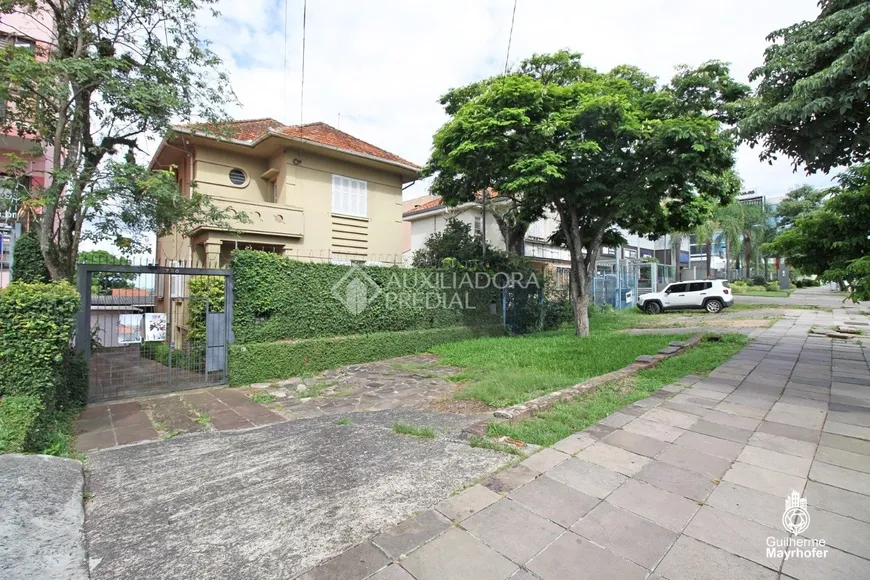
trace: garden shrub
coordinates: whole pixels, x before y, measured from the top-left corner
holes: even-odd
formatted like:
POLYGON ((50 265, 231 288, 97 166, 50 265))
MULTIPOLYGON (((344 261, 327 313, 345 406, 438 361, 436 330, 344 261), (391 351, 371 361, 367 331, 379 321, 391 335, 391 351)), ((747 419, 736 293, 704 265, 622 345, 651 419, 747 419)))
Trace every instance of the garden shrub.
POLYGON ((751 278, 751 285, 756 286, 764 286, 768 283, 764 276, 755 276, 751 278))
POLYGON ((49 276, 36 234, 32 232, 28 232, 20 237, 15 243, 13 249, 12 280, 29 283, 48 282, 49 276))
POLYGON ((333 287, 349 280, 345 278, 352 270, 349 266, 295 261, 276 254, 249 250, 238 250, 233 253, 234 315, 233 330, 238 343, 269 342, 280 340, 352 335, 368 333, 430 329, 460 326, 485 326, 500 322, 501 291, 495 288, 479 291, 469 288, 460 289, 461 298, 475 309, 441 307, 427 308, 414 307, 411 299, 421 296, 431 299, 433 304, 445 293, 440 287, 441 281, 460 280, 465 273, 473 277, 475 273, 406 268, 368 266, 359 268, 379 287, 381 293, 357 314, 352 314, 333 294, 333 287))
POLYGON ((87 399, 87 371, 83 358, 72 353, 71 344, 79 302, 79 297, 74 287, 66 282, 46 284, 15 281, 0 292, 0 398, 3 443, 0 451, 12 450, 37 451, 55 415, 82 406, 87 399))
POLYGON ((360 363, 423 352, 438 344, 470 339, 475 337, 501 335, 504 331, 501 324, 474 328, 461 326, 457 327, 378 333, 338 337, 313 338, 304 340, 230 345, 229 360, 229 383, 234 386, 283 379, 340 367, 349 364, 360 363))
POLYGON ((747 291, 748 287, 744 282, 740 281, 734 281, 729 284, 731 290, 733 294, 741 294, 747 291))
POLYGON ((778 282, 770 282, 765 285, 766 290, 770 292, 776 292, 781 290, 778 282))
POLYGON ((221 276, 197 276, 191 278, 189 282, 189 291, 191 298, 189 302, 189 311, 187 340, 192 343, 204 343, 206 339, 206 312, 224 312, 225 304, 225 278, 221 276))

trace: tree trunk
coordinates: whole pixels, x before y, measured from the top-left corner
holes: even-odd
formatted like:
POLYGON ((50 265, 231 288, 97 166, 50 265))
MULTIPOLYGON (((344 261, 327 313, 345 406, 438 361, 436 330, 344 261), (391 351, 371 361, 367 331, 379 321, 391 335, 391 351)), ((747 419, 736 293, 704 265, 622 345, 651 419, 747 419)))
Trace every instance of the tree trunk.
POLYGON ((711 278, 712 248, 712 242, 707 240, 706 245, 706 276, 708 279, 711 278))
POLYGON ((727 238, 725 240, 725 270, 726 268, 725 277, 726 280, 730 280, 730 244, 727 238))
POLYGON ((590 332, 588 311, 589 313, 590 297, 589 279, 587 280, 585 288, 581 291, 577 289, 583 284, 575 284, 572 279, 571 289, 572 303, 575 326, 575 332, 577 336, 589 336, 590 332))
POLYGON ((745 275, 746 279, 750 279, 751 255, 751 240, 748 234, 744 234, 744 263, 745 275))

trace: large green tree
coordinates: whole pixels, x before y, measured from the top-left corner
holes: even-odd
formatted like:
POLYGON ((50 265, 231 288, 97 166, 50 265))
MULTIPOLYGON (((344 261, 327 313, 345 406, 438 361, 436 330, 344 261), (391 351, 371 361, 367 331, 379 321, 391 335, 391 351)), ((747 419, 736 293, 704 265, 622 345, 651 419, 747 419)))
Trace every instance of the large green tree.
POLYGON ((48 10, 53 24, 50 44, 37 46, 35 53, 9 45, 0 56, 0 100, 10 102, 0 126, 2 132, 14 131, 31 138, 36 148, 10 160, 12 179, 24 171, 28 154, 44 154, 51 160, 50 183, 11 201, 23 207, 37 207, 31 225, 38 238, 48 271, 54 280, 72 276, 81 240, 110 240, 131 250, 143 250, 144 233, 166 234, 175 227, 185 232, 201 222, 221 223, 228 217, 196 192, 180 192, 172 171, 150 171, 135 158, 149 136, 165 133, 171 122, 222 119, 224 105, 234 98, 225 74, 219 70, 219 60, 198 36, 198 20, 215 4, 215 0, 0 0, 0 15, 48 10))
POLYGON ((755 99, 750 101, 740 125, 741 133, 753 146, 761 145, 761 159, 775 159, 778 153, 792 158, 796 167, 802 163, 809 173, 826 172, 835 167, 865 161, 870 151, 870 27, 870 2, 863 0, 820 0, 821 12, 815 20, 801 22, 773 32, 767 38, 772 44, 765 50, 764 63, 750 74, 750 81, 759 80, 755 99))
POLYGON ((870 286, 868 262, 870 255, 870 228, 870 163, 854 166, 838 177, 839 185, 830 190, 831 195, 821 208, 798 217, 793 227, 784 230, 768 247, 769 251, 785 257, 788 263, 806 274, 819 276, 824 280, 840 282, 844 286, 853 286, 853 300, 870 299, 865 293, 870 286))
POLYGON ((809 185, 805 185, 796 188, 788 192, 783 200, 778 203, 776 210, 776 216, 779 228, 785 228, 793 226, 798 217, 802 216, 822 207, 824 199, 828 194, 828 189, 818 189, 809 185))
POLYGON ((443 101, 450 120, 435 134, 433 152, 424 173, 434 176, 431 190, 452 204, 472 200, 475 192, 490 186, 500 192, 517 193, 519 217, 529 224, 549 209, 560 217, 561 236, 571 255, 571 289, 577 335, 589 335, 588 309, 595 264, 602 246, 620 242, 619 228, 638 234, 659 236, 672 231, 688 231, 707 218, 712 204, 725 202, 736 193, 726 174, 734 166, 734 140, 721 126, 735 121, 732 103, 744 97, 749 89, 731 79, 726 65, 714 61, 696 69, 681 67, 670 84, 659 86, 654 78, 631 66, 621 66, 603 73, 582 64, 580 55, 566 52, 535 56, 521 64, 516 72, 448 92, 443 101))
MULTIPOLYGON (((91 282, 92 292, 97 295, 111 295, 113 289, 125 289, 134 287, 135 274, 116 272, 98 272, 91 273, 91 282)), ((131 260, 115 255, 105 250, 80 251, 77 260, 81 263, 115 265, 131 265, 131 260)))

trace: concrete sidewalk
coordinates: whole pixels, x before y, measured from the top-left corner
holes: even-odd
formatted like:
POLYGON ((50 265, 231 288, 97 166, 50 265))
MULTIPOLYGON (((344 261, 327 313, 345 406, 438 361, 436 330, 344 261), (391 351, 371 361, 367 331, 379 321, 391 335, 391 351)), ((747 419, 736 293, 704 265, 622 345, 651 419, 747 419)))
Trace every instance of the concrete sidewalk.
POLYGON ((304 579, 441 580, 568 579, 625 580, 767 579, 826 580, 870 578, 870 366, 860 343, 806 335, 811 325, 858 319, 855 311, 809 312, 781 320, 725 364, 698 383, 673 385, 542 451, 517 465, 383 532, 300 576, 304 579), (796 537, 784 529, 801 525, 801 504, 785 519, 786 502, 793 491, 806 499, 809 525, 796 537))

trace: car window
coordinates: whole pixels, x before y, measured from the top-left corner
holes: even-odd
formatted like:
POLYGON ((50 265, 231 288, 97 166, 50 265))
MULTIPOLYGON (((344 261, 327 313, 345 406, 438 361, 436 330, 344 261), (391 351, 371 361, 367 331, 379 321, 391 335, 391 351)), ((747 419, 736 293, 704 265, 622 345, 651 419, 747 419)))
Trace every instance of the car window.
POLYGON ((709 287, 708 283, 702 282, 689 283, 688 292, 699 292, 704 290, 709 287))
POLYGON ((679 293, 686 292, 686 287, 687 289, 688 284, 682 283, 680 284, 672 284, 668 289, 670 292, 675 293, 675 292, 679 293))
POLYGON ((726 288, 730 288, 730 285, 728 281, 722 281, 722 285, 726 288))

